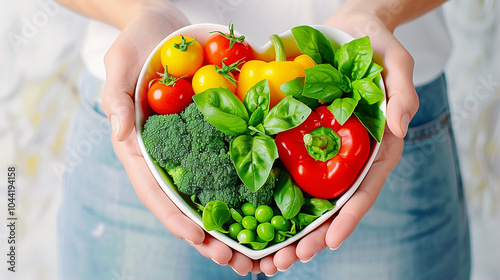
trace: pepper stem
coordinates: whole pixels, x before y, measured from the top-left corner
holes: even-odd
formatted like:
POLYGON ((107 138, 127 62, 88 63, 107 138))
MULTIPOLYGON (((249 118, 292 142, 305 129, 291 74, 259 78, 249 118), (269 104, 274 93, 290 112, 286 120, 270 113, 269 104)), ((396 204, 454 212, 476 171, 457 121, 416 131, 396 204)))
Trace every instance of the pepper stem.
POLYGON ((286 61, 286 56, 285 49, 283 43, 281 39, 278 35, 274 34, 269 36, 269 40, 270 40, 274 48, 275 52, 275 61, 286 61))
POLYGON ((326 136, 322 135, 317 135, 305 134, 303 140, 305 145, 308 146, 312 146, 317 147, 321 149, 323 149, 327 148, 328 143, 328 139, 326 136))
POLYGON ((305 134, 303 138, 304 144, 309 155, 315 159, 321 161, 326 161, 332 158, 337 154, 340 149, 341 143, 341 139, 339 135, 332 129, 327 127, 322 126, 314 130, 307 134, 305 134))

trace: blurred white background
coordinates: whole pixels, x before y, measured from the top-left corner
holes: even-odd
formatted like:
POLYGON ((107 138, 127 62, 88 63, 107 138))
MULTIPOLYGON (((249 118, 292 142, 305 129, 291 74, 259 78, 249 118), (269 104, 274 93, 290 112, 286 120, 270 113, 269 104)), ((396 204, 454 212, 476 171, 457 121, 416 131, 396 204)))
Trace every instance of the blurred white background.
MULTIPOLYGON (((22 0, 18 1, 3 1, 0 5, 0 82, 2 87, 0 97, 0 221, 6 221, 7 198, 6 181, 7 166, 15 165, 18 171, 16 180, 17 188, 17 273, 8 272, 5 263, 8 233, 5 225, 0 227, 0 279, 57 279, 55 223, 60 194, 61 176, 68 138, 74 114, 78 105, 77 86, 83 67, 78 49, 85 30, 86 20, 60 7, 50 0, 22 0)), ((466 187, 471 228, 473 260, 472 280, 500 280, 500 60, 500 32, 499 23, 500 9, 498 0, 456 0, 445 3, 445 11, 454 46, 447 69, 452 115, 460 152, 462 172, 466 187)))

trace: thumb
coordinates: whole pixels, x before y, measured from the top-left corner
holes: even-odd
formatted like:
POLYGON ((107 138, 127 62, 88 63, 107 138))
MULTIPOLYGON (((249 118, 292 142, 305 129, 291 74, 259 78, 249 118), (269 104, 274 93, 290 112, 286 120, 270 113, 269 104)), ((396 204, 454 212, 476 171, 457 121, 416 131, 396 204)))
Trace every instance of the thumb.
POLYGON ((388 127, 395 136, 402 138, 406 135, 411 118, 414 116, 418 109, 419 103, 418 97, 413 82, 413 72, 414 62, 411 56, 400 43, 395 40, 388 47, 385 52, 384 61, 384 65, 386 69, 385 74, 385 81, 388 99, 387 108, 387 119, 388 127))
POLYGON ((126 38, 119 36, 106 54, 104 61, 106 68, 106 81, 103 95, 102 106, 104 111, 111 122, 113 135, 118 141, 122 141, 128 138, 134 128, 135 120, 135 111, 133 98, 135 89, 136 81, 140 71, 140 65, 135 58, 133 46, 128 43, 126 38))

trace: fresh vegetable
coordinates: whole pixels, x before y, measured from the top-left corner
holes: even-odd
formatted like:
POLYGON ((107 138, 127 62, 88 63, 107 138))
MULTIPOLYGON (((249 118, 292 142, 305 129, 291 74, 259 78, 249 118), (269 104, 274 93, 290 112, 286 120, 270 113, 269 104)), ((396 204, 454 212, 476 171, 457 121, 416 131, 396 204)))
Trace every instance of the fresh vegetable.
POLYGON ((302 191, 292 179, 288 173, 289 172, 281 172, 276 189, 274 196, 276 204, 280 210, 283 217, 287 219, 291 219, 296 216, 299 212, 304 203, 304 197, 302 191))
MULTIPOLYGON (((228 153, 230 140, 234 137, 226 135, 204 120, 203 115, 193 102, 181 114, 161 115, 155 115, 148 118, 142 135, 146 150, 157 163, 166 170, 173 180, 179 191, 187 195, 196 195, 203 206, 213 200, 220 200, 232 207, 238 207, 244 202, 243 198, 248 196, 246 189, 239 179, 233 164, 228 153)), ((255 193, 255 199, 260 199, 261 194, 267 202, 270 192, 274 187, 274 179, 270 179, 268 187, 260 192, 255 193)))
POLYGON ((291 30, 302 54, 287 61, 281 40, 276 34, 269 37, 275 49, 276 60, 271 62, 250 60, 251 50, 244 40, 244 36, 236 37, 232 24, 227 35, 215 30, 200 53, 201 45, 193 38, 178 36, 168 40, 161 50, 161 57, 166 72, 151 83, 151 108, 164 115, 151 116, 145 124, 142 136, 147 151, 157 165, 165 169, 180 193, 189 196, 195 208, 200 211, 205 229, 218 231, 255 250, 260 250, 293 236, 335 206, 336 198, 350 187, 367 160, 370 150, 369 132, 378 142, 382 136, 385 120, 379 106, 385 97, 379 85, 383 68, 372 61, 373 55, 369 39, 364 37, 340 46, 329 41, 319 30, 302 25, 291 30), (184 86, 189 77, 191 92, 177 89, 178 84, 184 86), (167 104, 179 106, 162 111, 167 104))
POLYGON ((234 28, 233 24, 230 24, 229 29, 229 34, 225 34, 219 31, 210 32, 215 34, 208 39, 204 46, 205 57, 208 63, 222 68, 222 61, 225 60, 225 63, 229 65, 234 63, 250 61, 252 50, 245 40, 245 36, 236 37, 234 34, 234 28))
POLYGON ((258 237, 259 237, 264 241, 272 241, 274 238, 275 231, 272 225, 268 222, 265 222, 258 225, 256 230, 258 237))
POLYGON ((278 215, 271 218, 271 225, 278 231, 288 231, 290 228, 291 224, 289 220, 280 215, 278 215))
POLYGON ((217 230, 225 233, 229 233, 223 227, 224 223, 226 223, 230 218, 230 212, 228 206, 223 202, 218 200, 214 200, 207 204, 204 209, 202 217, 203 223, 205 227, 208 231, 213 230, 217 230))
POLYGON ((286 57, 282 41, 278 35, 271 35, 270 39, 274 47, 276 55, 276 61, 266 62, 259 60, 251 60, 245 63, 241 69, 237 91, 237 96, 243 101, 249 89, 261 80, 265 79, 268 81, 270 90, 270 108, 274 107, 277 103, 285 97, 285 94, 281 91, 280 86, 285 83, 298 77, 305 77, 304 69, 313 64, 310 62, 304 62, 305 58, 301 58, 297 61, 286 61, 286 57))
POLYGON ((237 66, 240 63, 236 62, 230 65, 226 65, 222 60, 222 66, 220 67, 216 65, 206 65, 200 68, 194 75, 192 81, 192 85, 194 93, 197 94, 202 92, 208 89, 215 88, 225 88, 229 90, 233 93, 237 92, 236 91, 236 81, 231 71, 238 70, 237 66))
POLYGON ((213 125, 222 132, 235 136, 230 145, 230 156, 240 179, 252 192, 256 192, 264 185, 268 178, 274 163, 278 156, 275 142, 271 135, 296 127, 305 120, 312 110, 307 106, 291 97, 284 98, 273 108, 269 110, 270 91, 267 80, 262 80, 249 89, 246 97, 242 102, 232 93, 228 90, 223 88, 209 89, 192 97, 205 116, 205 120, 213 125))
POLYGON ((312 58, 318 65, 305 70, 305 79, 291 82, 281 86, 287 95, 291 95, 309 105, 316 104, 310 100, 315 99, 322 103, 330 103, 328 107, 340 124, 344 123, 354 114, 376 140, 380 143, 385 125, 385 117, 379 107, 384 98, 384 93, 376 84, 381 78, 380 74, 384 68, 372 61, 373 52, 369 38, 365 37, 353 40, 343 45, 334 52, 332 45, 318 30, 308 26, 297 26, 291 30, 300 50, 312 58))
POLYGON ((167 66, 164 73, 159 75, 162 77, 151 81, 147 96, 150 107, 159 114, 170 114, 181 113, 192 101, 193 91, 189 82, 181 78, 176 78, 167 73, 167 66))
POLYGON ((275 187, 277 180, 276 174, 276 170, 272 169, 264 185, 255 192, 254 192, 249 188, 246 185, 242 184, 239 190, 241 197, 246 201, 247 201, 256 207, 263 205, 269 205, 273 202, 274 198, 273 198, 275 187))
POLYGON ((321 106, 315 110, 303 124, 294 129, 280 133, 276 137, 279 155, 281 160, 301 189, 314 197, 328 199, 334 198, 345 192, 352 184, 369 156, 370 144, 368 133, 361 123, 355 118, 351 117, 341 126, 326 106, 321 106), (320 128, 320 133, 312 133, 320 128), (336 139, 335 134, 337 134, 340 140, 336 139), (334 134, 330 134, 332 130, 334 134))
POLYGON ((273 211, 271 207, 267 205, 262 205, 258 207, 257 208, 255 212, 255 216, 258 222, 261 223, 270 222, 273 216, 273 211))
POLYGON ((164 45, 162 46, 160 51, 161 55, 161 61, 163 65, 168 67, 168 73, 175 77, 192 77, 199 68, 203 65, 204 59, 203 48, 199 42, 195 39, 187 36, 175 36, 166 41, 164 45))

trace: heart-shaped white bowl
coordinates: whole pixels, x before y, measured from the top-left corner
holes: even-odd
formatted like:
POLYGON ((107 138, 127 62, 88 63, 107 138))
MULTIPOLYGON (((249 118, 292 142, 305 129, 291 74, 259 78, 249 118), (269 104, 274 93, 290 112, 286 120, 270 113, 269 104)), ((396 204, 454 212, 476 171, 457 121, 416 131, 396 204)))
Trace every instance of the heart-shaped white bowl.
MULTIPOLYGON (((188 197, 179 193, 169 177, 162 168, 156 165, 146 151, 142 138, 143 127, 148 117, 154 114, 147 101, 148 82, 159 72, 163 72, 160 56, 160 48, 171 37, 180 35, 189 36, 195 38, 203 45, 211 35, 209 31, 216 31, 229 32, 227 26, 212 24, 195 24, 180 29, 172 33, 156 46, 146 61, 142 69, 137 83, 135 95, 136 123, 137 136, 141 151, 153 175, 163 190, 183 213, 203 228, 201 214, 192 203, 188 197)), ((300 231, 294 236, 285 240, 284 242, 273 245, 261 250, 254 250, 239 243, 227 236, 217 231, 210 231, 210 234, 222 242, 252 259, 260 259, 300 239, 323 223, 342 207, 358 188, 373 162, 381 144, 372 140, 371 150, 369 158, 356 180, 350 189, 338 198, 334 208, 318 218, 312 223, 300 231)), ((325 26, 312 26, 324 34, 331 42, 335 50, 355 38, 340 30, 325 26)), ((287 57, 293 57, 301 54, 290 30, 280 35, 286 50, 287 57)), ((262 46, 254 46, 249 42, 254 52, 254 58, 269 61, 274 60, 274 51, 270 42, 262 46)), ((386 116, 386 100, 381 103, 380 107, 386 116)), ((385 94, 385 88, 381 78, 377 83, 385 94)), ((266 36, 271 34, 263 34, 266 36)))

